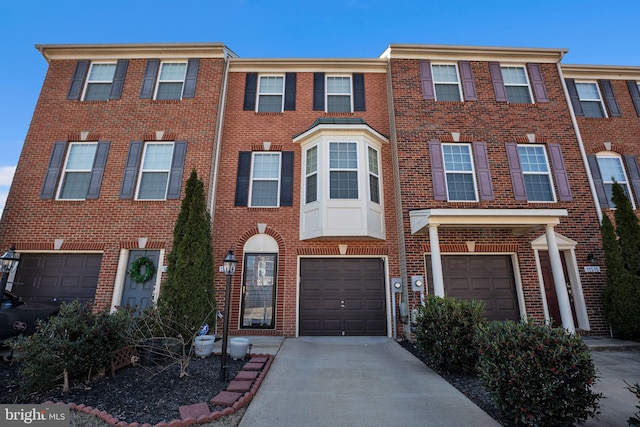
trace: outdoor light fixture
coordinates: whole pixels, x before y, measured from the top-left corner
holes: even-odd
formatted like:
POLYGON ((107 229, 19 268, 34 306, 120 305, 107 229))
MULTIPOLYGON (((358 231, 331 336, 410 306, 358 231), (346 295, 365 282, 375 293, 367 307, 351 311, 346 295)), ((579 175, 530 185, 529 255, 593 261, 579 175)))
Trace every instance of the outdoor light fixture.
POLYGON ((587 259, 591 264, 595 264, 596 262, 596 258, 594 254, 595 253, 589 253, 587 257, 587 259))
POLYGON ((230 297, 231 279, 235 272, 237 261, 232 248, 230 248, 223 262, 223 270, 226 277, 225 300, 223 327, 222 349, 221 360, 221 365, 220 376, 222 380, 227 381, 227 375, 226 356, 227 350, 228 332, 230 312, 230 297))
POLYGON ((14 271, 17 266, 19 259, 15 254, 15 247, 16 246, 12 245, 9 250, 3 254, 0 258, 0 270, 1 274, 0 283, 0 299, 4 296, 4 292, 8 281, 9 274, 14 271))

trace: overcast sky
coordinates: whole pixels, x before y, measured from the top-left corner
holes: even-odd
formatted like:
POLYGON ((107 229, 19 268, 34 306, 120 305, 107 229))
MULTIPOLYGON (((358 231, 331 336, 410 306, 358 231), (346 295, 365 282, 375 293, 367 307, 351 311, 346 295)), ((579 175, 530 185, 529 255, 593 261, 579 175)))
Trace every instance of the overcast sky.
POLYGON ((35 44, 94 44, 119 43, 221 42, 241 57, 289 58, 293 57, 356 58, 376 58, 392 43, 559 48, 570 49, 562 63, 640 66, 640 1, 547 0, 529 1, 485 0, 393 0, 389 1, 344 0, 307 1, 249 0, 112 0, 108 1, 50 0, 0 0, 0 35, 3 65, 0 72, 0 213, 4 205, 11 181, 47 69, 47 62, 34 47, 35 44))

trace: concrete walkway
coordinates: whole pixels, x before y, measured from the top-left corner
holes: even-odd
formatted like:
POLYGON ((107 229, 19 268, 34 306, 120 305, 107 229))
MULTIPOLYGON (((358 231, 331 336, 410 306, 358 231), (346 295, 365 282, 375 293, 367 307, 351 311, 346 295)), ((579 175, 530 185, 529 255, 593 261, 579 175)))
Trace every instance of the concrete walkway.
MULTIPOLYGON (((301 337, 285 339, 263 383, 240 423, 240 427, 307 426, 442 426, 465 426, 484 427, 500 425, 461 393, 389 337, 301 337)), ((260 345, 255 344, 253 353, 260 353, 260 345)))

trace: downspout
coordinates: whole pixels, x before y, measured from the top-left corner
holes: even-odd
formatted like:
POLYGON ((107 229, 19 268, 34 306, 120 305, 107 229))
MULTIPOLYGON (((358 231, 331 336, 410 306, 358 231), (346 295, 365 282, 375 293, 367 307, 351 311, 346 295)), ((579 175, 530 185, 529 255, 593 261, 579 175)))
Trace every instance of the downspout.
POLYGON ((211 224, 213 229, 215 209, 215 199, 219 166, 219 160, 221 149, 222 130, 223 128, 227 89, 230 58, 228 54, 225 57, 225 65, 222 84, 221 97, 219 103, 219 107, 215 133, 216 133, 214 145, 215 145, 215 158, 213 159, 210 174, 213 177, 211 182, 210 205, 211 224))
POLYGON ((602 223, 602 212, 596 191, 589 165, 583 142, 571 101, 561 67, 560 62, 557 62, 557 66, 566 101, 569 106, 570 114, 573 125, 579 145, 581 155, 585 169, 587 172, 587 178, 597 212, 598 219, 600 224, 602 223))

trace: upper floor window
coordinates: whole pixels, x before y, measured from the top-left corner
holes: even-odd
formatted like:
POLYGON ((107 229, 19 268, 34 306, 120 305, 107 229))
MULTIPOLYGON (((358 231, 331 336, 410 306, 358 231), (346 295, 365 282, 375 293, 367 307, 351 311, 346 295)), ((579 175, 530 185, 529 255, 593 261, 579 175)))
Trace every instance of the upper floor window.
POLYGON ((380 182, 379 170, 378 151, 372 147, 368 145, 368 156, 369 178, 369 190, 370 200, 375 203, 380 203, 380 193, 379 180, 380 182))
POLYGON ((576 88, 582 108, 585 117, 589 117, 602 118, 606 117, 606 112, 598 86, 595 82, 575 82, 576 88))
POLYGON ((284 76, 260 76, 258 92, 258 112, 283 112, 284 94, 284 76))
POLYGON ((111 93, 112 85, 116 68, 116 63, 92 63, 87 79, 85 90, 83 98, 85 101, 108 100, 111 93))
POLYGON ((97 143, 71 143, 67 155, 63 171, 58 194, 58 199, 75 199, 80 200, 85 199, 88 191, 91 177, 91 173, 95 157, 97 147, 97 143))
POLYGON ((137 199, 142 200, 164 200, 166 196, 173 154, 173 143, 156 143, 155 142, 145 144, 142 165, 140 172, 137 199))
POLYGON ((461 101, 462 97, 461 93, 460 82, 456 65, 440 64, 432 64, 432 76, 435 89, 435 99, 439 101, 461 101))
POLYGON ((318 197, 318 146, 314 146, 306 150, 305 160, 305 203, 310 203, 316 201, 318 197))
POLYGON ((444 162, 444 166, 446 177, 446 183, 448 198, 449 201, 477 201, 476 190, 475 175, 473 165, 471 150, 471 146, 467 144, 442 144, 442 151, 444 162))
POLYGON ((331 142, 329 148, 329 155, 330 199, 358 199, 358 171, 357 144, 353 142, 331 142))
POLYGON ((255 152, 253 155, 250 189, 250 206, 255 207, 276 207, 279 205, 280 173, 281 169, 280 162, 280 153, 276 152, 272 153, 268 152, 255 152))
POLYGON ((527 74, 524 67, 520 66, 500 66, 508 101, 511 103, 532 103, 532 97, 527 74))
POLYGON ((352 112, 351 91, 351 76, 328 76, 326 84, 327 108, 327 112, 352 112))
POLYGON ((186 62, 163 62, 161 65, 160 72, 158 76, 158 82, 156 88, 156 92, 155 99, 162 100, 178 100, 182 98, 183 88, 186 74, 187 64, 186 62))
POLYGON ((544 146, 540 145, 518 145, 518 153, 525 184, 527 197, 528 201, 537 202, 551 202, 555 201, 555 197, 552 184, 552 180, 544 146))
POLYGON ((597 155, 597 162, 600 172, 605 194, 610 207, 615 207, 612 198, 614 181, 621 185, 626 195, 630 200, 633 205, 633 200, 630 195, 631 193, 624 167, 622 163, 622 159, 618 156, 597 155))

